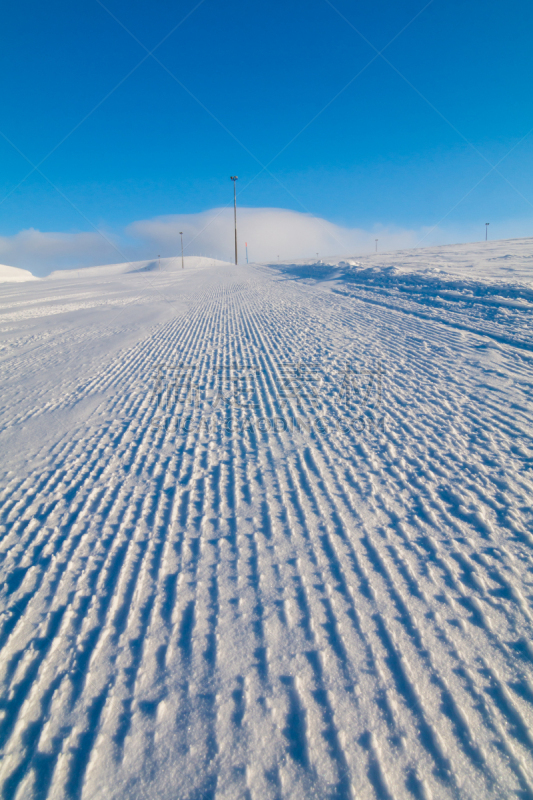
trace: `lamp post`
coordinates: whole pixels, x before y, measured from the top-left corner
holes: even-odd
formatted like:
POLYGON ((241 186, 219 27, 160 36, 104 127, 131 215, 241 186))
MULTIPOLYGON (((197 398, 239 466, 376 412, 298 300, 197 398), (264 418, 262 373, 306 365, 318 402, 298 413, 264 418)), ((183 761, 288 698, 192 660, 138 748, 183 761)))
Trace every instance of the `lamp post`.
POLYGON ((238 180, 238 176, 229 176, 234 183, 234 218, 235 240, 235 266, 238 262, 237 247, 237 229, 236 206, 236 181, 238 180))
POLYGON ((183 232, 178 232, 180 233, 181 241, 181 255, 182 265, 182 269, 184 269, 184 265, 183 248, 183 232))
POLYGON ((486 224, 485 222, 486 228, 486 235, 485 239, 487 242, 488 238, 488 226, 491 224, 487 222, 486 224))
POLYGON ((375 251, 377 254, 377 251, 378 239, 375 239, 375 251))

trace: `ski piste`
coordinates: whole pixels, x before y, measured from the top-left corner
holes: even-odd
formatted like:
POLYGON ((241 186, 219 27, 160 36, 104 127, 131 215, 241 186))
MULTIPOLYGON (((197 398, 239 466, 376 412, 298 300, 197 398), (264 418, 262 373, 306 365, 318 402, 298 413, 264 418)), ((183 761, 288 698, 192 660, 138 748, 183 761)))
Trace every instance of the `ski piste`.
POLYGON ((1 284, 1 375, 0 444, 2 452, 1 535, 0 779, 4 798, 456 798, 533 796, 532 497, 533 460, 531 410, 533 335, 532 239, 283 264, 238 266, 206 259, 147 262, 57 273, 50 279, 1 284))

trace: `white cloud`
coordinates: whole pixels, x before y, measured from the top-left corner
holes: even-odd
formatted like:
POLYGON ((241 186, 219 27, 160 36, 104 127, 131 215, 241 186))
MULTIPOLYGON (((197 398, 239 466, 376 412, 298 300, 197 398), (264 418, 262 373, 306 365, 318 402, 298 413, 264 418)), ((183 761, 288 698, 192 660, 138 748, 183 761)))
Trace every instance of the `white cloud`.
MULTIPOLYGON (((211 210, 196 214, 164 216, 134 222, 121 231, 77 233, 43 232, 34 229, 24 230, 11 237, 0 237, 0 262, 31 271, 42 277, 53 270, 146 259, 160 255, 166 257, 180 254, 179 231, 183 231, 185 255, 204 255, 232 261, 234 252, 233 211, 231 207, 211 210)), ((319 217, 279 208, 243 208, 238 208, 238 242, 240 263, 244 262, 247 241, 250 261, 271 262, 301 259, 334 256, 356 256, 374 252, 377 237, 379 252, 439 244, 474 241, 482 238, 484 227, 440 228, 403 229, 398 227, 377 225, 371 230, 342 227, 319 217)), ((497 239, 516 234, 512 222, 499 226, 497 239)))
MULTIPOLYGON (((420 236, 414 231, 389 228, 378 228, 374 231, 344 228, 320 218, 289 210, 273 208, 240 208, 238 212, 238 243, 240 260, 244 262, 245 246, 247 241, 250 260, 261 262, 292 259, 320 257, 336 254, 360 254, 374 250, 375 238, 379 238, 380 248, 387 249, 413 246, 420 236)), ((183 230, 186 253, 190 255, 211 255, 226 260, 232 260, 234 251, 233 208, 216 209, 193 215, 173 215, 135 222, 126 229, 130 235, 151 245, 151 254, 159 249, 169 256, 179 252, 180 240, 179 231, 183 230)))
POLYGON ((44 232, 31 228, 20 232, 10 237, 0 237, 0 262, 28 270, 39 276, 46 275, 52 270, 79 266, 89 266, 99 262, 121 261, 120 250, 112 246, 112 238, 106 234, 106 238, 98 233, 74 233, 44 232))

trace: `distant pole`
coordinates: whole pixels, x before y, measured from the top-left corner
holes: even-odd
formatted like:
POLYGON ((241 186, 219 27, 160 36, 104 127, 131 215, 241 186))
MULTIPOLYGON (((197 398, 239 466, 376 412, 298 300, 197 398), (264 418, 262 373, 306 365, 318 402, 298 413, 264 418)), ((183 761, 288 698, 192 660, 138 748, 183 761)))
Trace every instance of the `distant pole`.
POLYGON ((248 257, 247 242, 245 242, 246 254, 246 261, 247 265, 249 263, 248 261, 248 257))
POLYGON ((488 226, 491 224, 487 222, 486 224, 485 222, 486 228, 486 235, 485 239, 487 242, 488 238, 488 226))
POLYGON ((158 255, 158 261, 159 259, 158 264, 159 269, 160 267, 160 255, 158 255))
POLYGON ((375 239, 375 251, 377 254, 377 251, 378 239, 375 239))
POLYGON ((180 233, 181 241, 181 255, 182 265, 182 269, 184 269, 184 265, 183 246, 183 232, 178 232, 180 233))
POLYGON ((236 181, 238 180, 238 176, 229 176, 234 183, 234 218, 235 240, 235 265, 239 264, 238 263, 237 246, 237 228, 236 205, 236 181))

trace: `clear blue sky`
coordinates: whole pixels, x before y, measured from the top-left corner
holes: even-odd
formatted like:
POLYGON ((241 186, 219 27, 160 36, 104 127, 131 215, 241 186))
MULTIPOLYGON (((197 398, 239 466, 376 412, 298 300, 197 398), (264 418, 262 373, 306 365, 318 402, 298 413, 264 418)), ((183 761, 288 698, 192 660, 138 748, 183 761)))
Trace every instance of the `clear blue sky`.
MULTIPOLYGON (((435 0, 424 10, 424 0, 350 2, 342 0, 280 0, 258 3, 241 0, 205 0, 193 11, 197 1, 104 0, 115 19, 95 0, 20 0, 3 8, 1 42, 0 131, 35 164, 80 124, 41 166, 42 173, 95 224, 111 227, 162 214, 193 213, 231 202, 230 174, 239 174, 240 203, 249 206, 273 206, 308 211, 343 225, 367 227, 377 223, 413 227, 436 224, 491 168, 498 161, 533 127, 533 5, 530 0, 501 1, 435 0), (147 55, 140 42, 151 51, 191 11, 190 15, 154 52, 166 69, 147 55), (407 26, 401 33, 380 56, 345 88, 373 57, 407 26)), ((11 235, 24 228, 71 231, 92 229, 86 220, 36 172, 14 189, 31 168, 20 154, 0 136, 0 199, 11 193, 0 206, 0 235, 11 235)), ((446 218, 449 223, 490 221, 495 236, 499 220, 524 220, 522 235, 533 235, 533 132, 498 167, 513 187, 494 171, 446 218)))

